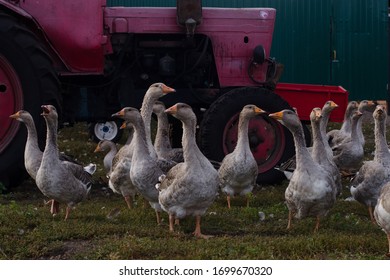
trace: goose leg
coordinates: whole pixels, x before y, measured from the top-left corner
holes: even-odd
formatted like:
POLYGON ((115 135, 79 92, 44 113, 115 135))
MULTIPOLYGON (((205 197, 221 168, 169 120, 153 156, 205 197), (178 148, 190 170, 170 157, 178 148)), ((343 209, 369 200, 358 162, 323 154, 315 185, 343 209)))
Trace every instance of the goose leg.
POLYGON ((170 232, 174 232, 174 222, 175 218, 173 214, 169 214, 169 228, 170 232))
POLYGON ((175 225, 179 226, 180 224, 180 220, 176 218, 175 221, 175 225))
POLYGON ((368 206, 368 210, 371 221, 374 225, 376 225, 376 221, 373 214, 372 206, 368 206))
POLYGON ((200 224, 201 218, 201 216, 196 216, 196 227, 194 232, 194 236, 198 238, 199 238, 207 239, 213 236, 210 235, 203 235, 201 232, 200 224))
POLYGON ((314 233, 318 232, 320 223, 320 218, 318 215, 316 219, 316 224, 314 229, 314 233))
POLYGON ((128 195, 126 196, 124 196, 124 198, 129 209, 132 209, 133 207, 133 202, 132 198, 128 195))
POLYGON ((230 210, 231 206, 231 199, 230 195, 227 195, 227 201, 228 207, 230 210))
POLYGON ((250 196, 248 194, 246 197, 246 207, 249 207, 250 200, 250 196))
POLYGON ((160 212, 156 210, 156 214, 157 224, 160 225, 161 225, 161 217, 160 212))
POLYGON ((47 204, 51 203, 51 207, 50 211, 53 216, 56 216, 58 214, 59 210, 59 203, 53 199, 50 200, 45 203, 47 204))
POLYGON ((388 257, 390 257, 390 233, 388 233, 387 236, 389 247, 389 252, 385 255, 388 257))
POLYGON ((292 211, 289 211, 288 217, 288 221, 287 230, 290 230, 292 225, 292 211))
POLYGON ((67 220, 71 210, 71 207, 67 206, 66 209, 65 221, 66 220, 67 220))

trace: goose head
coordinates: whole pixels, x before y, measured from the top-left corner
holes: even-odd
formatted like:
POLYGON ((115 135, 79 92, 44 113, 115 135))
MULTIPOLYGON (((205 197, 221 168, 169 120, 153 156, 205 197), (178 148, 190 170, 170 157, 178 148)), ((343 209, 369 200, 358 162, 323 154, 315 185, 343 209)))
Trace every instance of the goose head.
POLYGON ((182 121, 189 120, 196 120, 196 116, 192 109, 192 107, 187 104, 183 103, 177 103, 164 111, 168 114, 169 114, 182 121))
POLYGON ((310 117, 311 122, 318 123, 319 123, 322 117, 322 112, 321 108, 317 107, 315 108, 313 108, 311 112, 310 117))
POLYGON ((373 101, 369 100, 363 100, 359 103, 358 110, 359 111, 363 113, 365 112, 363 111, 371 111, 371 113, 374 108, 375 110, 375 103, 373 101))
POLYGON ((358 110, 358 102, 354 101, 350 101, 347 106, 346 111, 346 115, 350 117, 351 115, 352 117, 353 112, 357 110, 358 110))
POLYGON ((21 110, 17 112, 9 116, 9 117, 21 122, 25 122, 29 119, 32 119, 31 115, 27 111, 21 110))
POLYGON ((339 107, 340 106, 333 101, 332 100, 328 100, 324 105, 322 109, 323 114, 328 113, 329 113, 335 109, 339 107))
POLYGON ((101 140, 97 145, 94 151, 94 153, 99 152, 104 152, 110 150, 110 148, 109 141, 107 140, 101 140))
POLYGON ((386 110, 384 106, 382 105, 377 105, 375 110, 373 114, 374 119, 381 120, 379 121, 385 120, 387 116, 386 115, 386 110))
POLYGON ((283 110, 275 113, 269 114, 269 118, 270 117, 277 120, 292 131, 296 131, 297 130, 301 127, 301 123, 299 118, 296 112, 292 110, 286 109, 283 110))
POLYGON ((128 122, 132 124, 136 123, 137 122, 142 121, 142 118, 140 113, 138 109, 131 107, 126 107, 122 109, 119 112, 112 114, 112 117, 118 117, 126 121, 124 123, 121 127, 123 130, 123 128, 127 128, 128 126, 126 123, 128 122))
POLYGON ((169 93, 176 92, 176 90, 168 86, 163 83, 159 82, 160 83, 155 83, 150 86, 147 91, 145 95, 150 97, 156 100, 164 96, 169 93))
POLYGON ((156 101, 153 105, 153 113, 157 115, 159 115, 165 112, 166 108, 163 102, 159 101, 156 101))
POLYGON ((254 117, 262 113, 265 113, 265 111, 255 105, 251 104, 247 105, 245 105, 240 113, 240 116, 250 118, 254 117))

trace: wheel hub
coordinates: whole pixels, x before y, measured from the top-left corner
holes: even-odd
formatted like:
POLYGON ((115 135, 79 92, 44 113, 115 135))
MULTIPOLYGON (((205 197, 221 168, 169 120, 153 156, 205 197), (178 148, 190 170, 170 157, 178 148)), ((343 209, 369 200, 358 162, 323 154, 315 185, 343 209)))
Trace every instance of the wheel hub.
MULTIPOLYGON (((259 174, 265 172, 274 167, 282 157, 285 146, 285 137, 283 129, 279 123, 266 116, 258 116, 249 121, 248 132, 249 142, 251 150, 257 162, 259 170, 259 174)), ((225 154, 231 153, 234 149, 237 143, 238 133, 238 120, 239 114, 237 114, 231 118, 225 127, 223 135, 223 149, 225 154)))
POLYGON ((96 136, 99 140, 113 140, 116 136, 118 133, 118 127, 114 121, 108 121, 104 123, 96 123, 94 128, 94 132, 96 136))
POLYGON ((4 150, 15 136, 18 130, 20 123, 9 118, 9 116, 17 111, 21 110, 23 106, 23 95, 21 83, 17 74, 12 66, 5 57, 0 54, 0 123, 2 124, 0 127, 0 153, 4 150))

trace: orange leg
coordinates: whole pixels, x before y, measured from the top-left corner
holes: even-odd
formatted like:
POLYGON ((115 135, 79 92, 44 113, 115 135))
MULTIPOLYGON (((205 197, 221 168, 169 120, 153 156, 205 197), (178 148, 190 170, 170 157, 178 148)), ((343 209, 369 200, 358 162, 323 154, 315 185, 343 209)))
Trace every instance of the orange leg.
POLYGON ((228 207, 230 210, 231 206, 231 199, 230 195, 227 195, 227 201, 228 207))
POLYGON ((389 247, 389 252, 385 255, 388 257, 390 257, 390 233, 388 233, 387 236, 389 247))
POLYGON ((316 219, 316 224, 314 229, 314 233, 318 232, 320 223, 320 218, 318 215, 316 219))
POLYGON ((47 204, 51 203, 51 207, 50 211, 53 216, 56 216, 59 212, 59 202, 58 202, 53 199, 52 199, 47 202, 45 203, 47 204))
POLYGON ((175 219, 175 225, 179 226, 180 224, 180 220, 179 219, 175 219))
POLYGON ((250 195, 247 195, 246 198, 246 207, 249 207, 250 201, 250 195))
POLYGON ((156 214, 157 224, 160 225, 161 225, 161 217, 160 212, 156 210, 156 214))
POLYGON ((129 209, 132 209, 133 207, 133 201, 132 197, 131 197, 127 195, 128 196, 124 196, 124 198, 129 209))
POLYGON ((196 216, 196 227, 194 233, 195 237, 200 238, 207 239, 213 236, 210 235, 205 235, 201 233, 200 223, 201 219, 201 216, 196 216))
POLYGON ((368 206, 368 210, 371 221, 375 226, 377 224, 373 214, 373 210, 371 206, 368 206))
POLYGON ((288 221, 287 230, 290 230, 292 225, 292 214, 293 216, 292 211, 289 211, 288 217, 288 221))
POLYGON ((67 206, 66 209, 65 221, 66 220, 67 220, 71 210, 71 207, 67 206))
POLYGON ((169 230, 170 232, 174 232, 174 222, 175 218, 173 214, 169 214, 169 230))

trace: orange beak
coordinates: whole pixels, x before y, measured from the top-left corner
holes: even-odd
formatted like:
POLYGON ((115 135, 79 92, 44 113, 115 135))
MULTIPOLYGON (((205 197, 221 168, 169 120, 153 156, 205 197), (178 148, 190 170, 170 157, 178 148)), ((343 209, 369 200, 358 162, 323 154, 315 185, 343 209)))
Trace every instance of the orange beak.
POLYGON ((265 111, 260 108, 256 106, 255 106, 254 110, 256 114, 266 113, 265 112, 265 111))
POLYGON ((43 111, 41 115, 44 116, 49 114, 50 112, 50 107, 46 105, 42 105, 41 107, 43 111))
POLYGON ((334 103, 336 102, 331 101, 331 107, 334 108, 340 107, 337 105, 339 104, 334 103))
POLYGON ((9 116, 11 118, 16 119, 20 117, 20 111, 17 112, 9 116))
POLYGON ((273 118, 277 120, 281 120, 283 117, 283 112, 281 111, 277 112, 274 113, 270 114, 269 113, 269 117, 273 118))
POLYGON ((164 84, 162 86, 162 90, 164 94, 173 93, 171 92, 176 92, 176 90, 172 88, 167 86, 164 84))
POLYGON ((97 145, 97 146, 94 151, 94 153, 102 151, 101 150, 100 145, 97 145))
POLYGON ((315 114, 315 115, 317 118, 322 116, 322 110, 321 109, 317 107, 318 108, 313 108, 313 110, 315 114))
POLYGON ((125 113, 124 109, 120 110, 119 112, 112 114, 112 117, 122 117, 126 114, 125 113))
POLYGON ((165 113, 171 114, 172 115, 176 113, 177 113, 177 105, 174 105, 169 108, 165 110, 165 113))
POLYGON ((120 125, 120 129, 125 129, 127 126, 126 122, 123 122, 121 126, 120 125))

